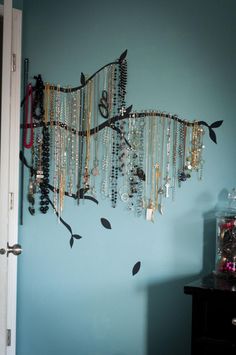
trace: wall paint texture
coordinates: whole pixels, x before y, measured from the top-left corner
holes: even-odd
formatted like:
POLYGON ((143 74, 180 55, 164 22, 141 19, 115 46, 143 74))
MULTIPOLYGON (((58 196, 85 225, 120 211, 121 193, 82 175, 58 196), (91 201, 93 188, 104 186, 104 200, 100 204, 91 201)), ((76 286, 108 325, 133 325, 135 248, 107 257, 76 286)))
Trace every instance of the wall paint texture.
MULTIPOLYGON (((19 9, 22 10, 23 8, 23 0, 13 0, 13 6, 15 9, 19 9)), ((0 0, 0 4, 4 4, 4 0, 0 0)))
POLYGON ((224 118, 224 124, 217 132, 218 142, 217 146, 206 137, 204 179, 201 183, 195 178, 185 184, 177 193, 175 202, 166 202, 164 216, 157 216, 154 224, 133 217, 120 204, 115 210, 100 198, 98 206, 88 201, 78 207, 73 201, 67 200, 64 216, 75 232, 84 236, 70 250, 67 230, 56 219, 52 211, 47 215, 29 216, 25 200, 24 225, 19 227, 20 239, 24 252, 19 258, 17 334, 17 355, 189 355, 191 330, 191 298, 183 294, 183 285, 201 274, 207 274, 214 268, 215 226, 214 214, 215 208, 223 203, 228 191, 236 185, 235 144, 236 121, 235 92, 236 73, 235 69, 236 57, 236 4, 234 0, 201 0, 197 1, 181 0, 114 1, 110 0, 92 1, 24 0, 23 15, 23 56, 30 59, 30 76, 40 73, 45 81, 75 86, 79 83, 81 71, 90 74, 128 49, 128 88, 127 103, 137 109, 159 109, 174 113, 191 120, 198 119, 210 123, 224 118), (109 218, 113 230, 105 230, 100 223, 101 217, 109 218), (142 263, 141 270, 134 278, 131 273, 133 266, 139 259, 142 263))

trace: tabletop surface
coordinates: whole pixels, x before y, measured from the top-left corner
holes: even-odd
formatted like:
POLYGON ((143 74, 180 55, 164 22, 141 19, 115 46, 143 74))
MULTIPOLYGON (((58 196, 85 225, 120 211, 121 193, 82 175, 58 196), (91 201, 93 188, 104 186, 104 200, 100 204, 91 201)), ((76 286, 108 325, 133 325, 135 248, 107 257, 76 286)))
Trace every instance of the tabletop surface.
POLYGON ((207 276, 206 277, 200 278, 184 286, 184 293, 193 295, 196 294, 216 293, 219 294, 234 294, 236 298, 236 279, 229 279, 217 276, 213 274, 211 274, 207 276))

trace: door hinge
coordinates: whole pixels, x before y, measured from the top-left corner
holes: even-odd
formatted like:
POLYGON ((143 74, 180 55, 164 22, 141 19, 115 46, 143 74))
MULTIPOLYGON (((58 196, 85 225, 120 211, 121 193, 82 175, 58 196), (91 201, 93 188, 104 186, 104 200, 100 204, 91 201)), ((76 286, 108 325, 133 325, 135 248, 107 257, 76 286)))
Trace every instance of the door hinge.
POLYGON ((11 346, 11 329, 7 329, 7 346, 11 346))
POLYGON ((14 194, 15 193, 11 192, 9 194, 9 204, 10 210, 13 210, 14 208, 14 194))
POLYGON ((12 57, 11 70, 12 72, 16 72, 16 54, 14 53, 12 53, 12 57))

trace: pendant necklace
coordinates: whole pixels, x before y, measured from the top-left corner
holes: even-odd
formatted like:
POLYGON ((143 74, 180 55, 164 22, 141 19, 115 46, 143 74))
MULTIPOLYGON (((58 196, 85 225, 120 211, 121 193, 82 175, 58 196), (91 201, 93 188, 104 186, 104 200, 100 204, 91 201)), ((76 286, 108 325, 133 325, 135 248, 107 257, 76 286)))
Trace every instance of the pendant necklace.
POLYGON ((163 215, 163 205, 162 201, 164 192, 165 192, 163 186, 162 187, 163 182, 163 178, 164 160, 164 154, 165 136, 165 118, 161 113, 160 120, 161 118, 162 128, 162 132, 161 149, 160 168, 160 183, 161 185, 158 192, 159 192, 159 198, 158 209, 161 215, 162 213, 163 215))

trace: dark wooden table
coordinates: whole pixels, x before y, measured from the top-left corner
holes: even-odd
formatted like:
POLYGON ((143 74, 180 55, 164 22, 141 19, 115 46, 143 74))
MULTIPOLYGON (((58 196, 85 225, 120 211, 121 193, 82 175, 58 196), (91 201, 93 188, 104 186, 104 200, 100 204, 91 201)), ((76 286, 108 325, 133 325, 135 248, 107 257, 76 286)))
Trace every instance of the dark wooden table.
POLYGON ((188 284, 184 288, 184 293, 192 296, 192 355, 236 355, 236 280, 229 280, 217 277, 213 274, 188 284))

